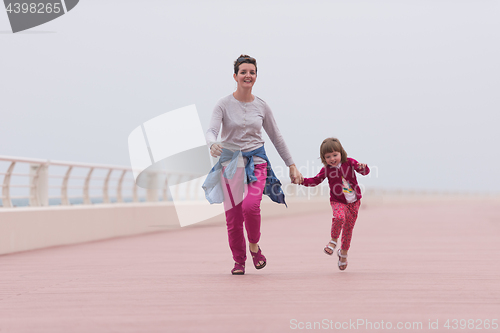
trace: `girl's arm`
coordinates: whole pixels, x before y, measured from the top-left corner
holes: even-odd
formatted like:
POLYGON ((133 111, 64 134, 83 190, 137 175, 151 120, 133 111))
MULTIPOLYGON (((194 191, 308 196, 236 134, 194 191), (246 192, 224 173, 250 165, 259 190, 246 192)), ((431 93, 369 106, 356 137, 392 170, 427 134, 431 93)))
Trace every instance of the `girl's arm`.
POLYGON ((323 181, 326 177, 326 171, 324 166, 320 171, 315 177, 309 178, 304 178, 303 182, 300 184, 309 187, 317 186, 318 185, 323 182, 323 181))
POLYGON ((362 175, 368 175, 370 171, 369 167, 364 163, 360 163, 354 159, 350 158, 349 159, 351 165, 355 170, 358 173, 362 175))

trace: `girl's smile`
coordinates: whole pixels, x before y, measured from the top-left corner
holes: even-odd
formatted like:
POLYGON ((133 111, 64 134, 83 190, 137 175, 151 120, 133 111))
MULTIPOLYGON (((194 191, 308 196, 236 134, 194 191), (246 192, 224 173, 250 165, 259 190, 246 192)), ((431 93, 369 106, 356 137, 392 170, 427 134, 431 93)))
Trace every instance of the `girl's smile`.
POLYGON ((335 167, 339 165, 341 161, 341 153, 334 151, 333 152, 327 153, 324 156, 327 163, 329 165, 333 167, 335 167))

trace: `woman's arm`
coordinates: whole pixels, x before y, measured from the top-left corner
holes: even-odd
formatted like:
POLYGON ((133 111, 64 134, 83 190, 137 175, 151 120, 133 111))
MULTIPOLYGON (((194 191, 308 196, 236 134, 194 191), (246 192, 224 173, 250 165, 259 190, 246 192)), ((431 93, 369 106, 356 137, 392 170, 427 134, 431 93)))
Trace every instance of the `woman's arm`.
POLYGON ((223 110, 219 102, 214 108, 209 125, 209 127, 205 135, 207 144, 210 148, 210 154, 214 157, 220 156, 222 152, 222 147, 218 144, 214 144, 217 140, 222 122, 223 118, 223 110))
POLYGON ((283 137, 280 132, 272 112, 268 105, 264 103, 264 112, 263 123, 262 125, 279 154, 282 159, 288 167, 294 165, 294 163, 291 155, 283 137))
POLYGON ((295 184, 301 184, 304 179, 302 175, 298 170, 292 159, 291 155, 282 135, 281 134, 278 127, 272 112, 269 106, 266 103, 264 109, 263 127, 281 157, 285 163, 289 168, 289 174, 291 182, 295 184))

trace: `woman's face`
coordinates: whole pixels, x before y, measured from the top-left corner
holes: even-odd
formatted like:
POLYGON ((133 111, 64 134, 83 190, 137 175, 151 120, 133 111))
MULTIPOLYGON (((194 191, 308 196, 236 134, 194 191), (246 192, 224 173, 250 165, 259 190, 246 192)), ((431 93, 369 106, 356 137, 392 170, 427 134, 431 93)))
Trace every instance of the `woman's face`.
POLYGON ((255 65, 247 63, 244 63, 239 66, 239 69, 238 74, 234 74, 233 76, 238 85, 239 88, 252 88, 256 80, 257 76, 256 69, 255 65))

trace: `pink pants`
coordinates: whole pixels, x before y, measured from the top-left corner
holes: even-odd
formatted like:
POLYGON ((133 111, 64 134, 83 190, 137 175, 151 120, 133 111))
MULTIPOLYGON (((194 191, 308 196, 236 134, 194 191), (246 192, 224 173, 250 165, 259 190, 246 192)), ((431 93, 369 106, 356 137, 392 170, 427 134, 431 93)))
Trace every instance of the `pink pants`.
POLYGON ((249 184, 246 187, 246 195, 243 199, 244 186, 242 178, 246 176, 244 168, 238 168, 233 178, 229 180, 221 176, 221 184, 223 188, 225 197, 224 204, 229 243, 233 256, 234 261, 244 265, 246 258, 246 246, 243 227, 244 223, 247 234, 249 243, 258 243, 260 239, 260 230, 261 222, 260 205, 267 175, 267 163, 255 165, 255 175, 258 180, 249 184))
POLYGON ((331 202, 333 213, 331 233, 331 237, 335 239, 339 238, 341 232, 342 230, 342 244, 341 249, 346 251, 349 250, 352 236, 353 229, 357 218, 360 205, 360 201, 358 200, 355 202, 346 204, 335 202, 331 202))

